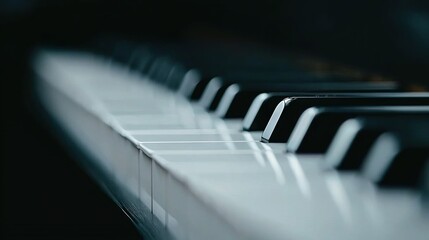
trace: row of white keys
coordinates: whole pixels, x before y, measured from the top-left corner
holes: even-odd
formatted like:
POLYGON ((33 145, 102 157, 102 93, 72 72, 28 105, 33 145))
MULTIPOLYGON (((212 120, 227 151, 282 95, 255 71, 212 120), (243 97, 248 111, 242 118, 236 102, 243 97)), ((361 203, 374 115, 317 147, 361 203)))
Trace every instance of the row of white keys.
MULTIPOLYGON (((240 236, 254 236, 254 239, 282 239, 286 237, 301 239, 402 239, 410 235, 415 239, 426 239, 428 231, 424 226, 429 221, 422 216, 419 200, 415 193, 406 191, 387 191, 377 189, 371 184, 353 173, 339 175, 334 171, 326 173, 321 171, 321 156, 296 156, 273 152, 262 152, 266 162, 263 166, 254 153, 228 153, 215 155, 208 153, 202 155, 190 153, 186 154, 176 153, 160 154, 155 157, 154 180, 165 184, 166 178, 172 186, 185 182, 188 187, 184 189, 185 193, 177 194, 178 189, 171 189, 167 186, 153 183, 155 187, 165 192, 169 200, 171 196, 189 196, 197 195, 211 212, 216 214, 236 230, 240 230, 240 236), (158 180, 163 176, 165 180, 158 180)), ((167 226, 171 229, 169 218, 174 219, 173 224, 184 223, 183 228, 195 226, 192 206, 186 205, 187 199, 178 197, 168 201, 167 210, 168 215, 167 226), (183 211, 184 202, 187 209, 183 211)), ((188 232, 194 233, 199 228, 190 228, 188 232)), ((211 222, 200 222, 202 226, 211 222)))

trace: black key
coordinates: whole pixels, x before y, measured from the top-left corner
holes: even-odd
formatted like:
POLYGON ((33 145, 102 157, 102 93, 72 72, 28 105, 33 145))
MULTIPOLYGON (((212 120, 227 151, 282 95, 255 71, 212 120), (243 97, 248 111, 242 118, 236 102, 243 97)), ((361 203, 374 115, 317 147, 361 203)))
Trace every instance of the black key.
POLYGON ((152 62, 149 67, 148 66, 147 72, 143 72, 143 74, 147 75, 152 81, 157 81, 158 73, 159 70, 162 66, 164 59, 159 57, 156 57, 152 62))
POLYGON ((202 94, 202 93, 208 82, 208 78, 205 82, 203 79, 204 77, 202 74, 198 69, 192 68, 193 69, 188 69, 183 77, 183 80, 178 90, 179 93, 187 98, 191 100, 195 100, 199 99, 202 94))
POLYGON ((295 92, 334 92, 341 91, 345 92, 350 91, 371 92, 374 91, 378 92, 389 91, 393 91, 397 90, 397 85, 391 82, 381 83, 357 82, 316 82, 307 84, 299 83, 267 83, 233 84, 228 87, 221 99, 216 111, 217 116, 224 118, 243 118, 247 112, 256 96, 264 92, 282 92, 286 91, 295 92))
POLYGON ((347 89, 341 89, 345 92, 336 92, 338 93, 330 92, 326 93, 320 92, 306 92, 302 93, 286 92, 262 93, 255 98, 250 107, 243 120, 243 130, 248 131, 263 131, 267 124, 274 110, 280 101, 284 99, 289 97, 310 96, 318 97, 333 96, 385 96, 400 95, 404 93, 355 93, 344 91, 347 89))
POLYGON ((216 81, 216 82, 212 82, 212 86, 210 87, 214 87, 213 83, 214 84, 217 84, 217 78, 216 79, 217 74, 204 74, 199 70, 195 68, 188 70, 188 71, 185 75, 184 81, 182 83, 179 89, 179 93, 183 95, 187 98, 191 100, 200 100, 205 90, 208 86, 211 81, 216 81))
POLYGON ((389 129, 399 129, 404 123, 409 124, 408 122, 429 120, 429 118, 425 113, 415 114, 410 113, 411 115, 404 114, 400 116, 390 117, 369 117, 353 119, 348 120, 341 125, 330 146, 325 156, 325 163, 328 168, 335 168, 341 170, 356 170, 360 168, 363 161, 368 153, 376 138, 389 129))
POLYGON ((211 71, 206 70, 202 70, 198 68, 191 68, 187 70, 187 71, 179 88, 178 92, 187 98, 191 100, 199 100, 203 94, 204 91, 210 81, 226 69, 216 71, 210 70, 211 71))
POLYGON ((280 101, 284 99, 289 97, 310 96, 318 97, 333 96, 338 96, 361 95, 366 95, 367 93, 338 93, 304 92, 272 92, 268 93, 263 93, 257 96, 252 103, 243 120, 243 130, 248 131, 263 131, 267 124, 274 110, 280 101))
POLYGON ((146 48, 140 47, 133 52, 130 58, 130 68, 133 70, 146 75, 149 70, 151 63, 156 59, 154 55, 146 48))
POLYGON ((325 156, 325 163, 328 168, 335 168, 341 170, 355 170, 360 169, 363 161, 374 142, 376 138, 387 130, 380 128, 377 120, 375 126, 371 126, 372 121, 368 121, 367 119, 350 119, 342 124, 329 147, 325 156))
POLYGON ((162 85, 166 85, 167 79, 171 70, 175 67, 175 63, 170 59, 166 57, 157 57, 152 63, 148 71, 147 76, 153 81, 162 85))
POLYGON ((425 116, 429 117, 429 106, 413 107, 390 107, 383 106, 379 107, 325 107, 319 108, 313 107, 306 110, 303 113, 300 117, 291 135, 287 144, 287 152, 304 153, 325 153, 341 124, 345 122, 348 119, 356 117, 360 117, 381 116, 394 118, 404 116, 414 117, 415 116, 425 116))
MULTIPOLYGON (((265 73, 249 72, 247 73, 229 73, 228 76, 220 77, 216 77, 210 80, 201 97, 199 103, 200 105, 210 111, 215 110, 218 106, 221 99, 227 88, 233 84, 239 83, 249 85, 257 85, 259 84, 267 86, 267 85, 277 83, 290 83, 295 82, 295 83, 328 81, 330 79, 323 75, 300 74, 285 72, 287 73, 265 73)), ((331 82, 337 79, 340 81, 345 81, 344 78, 338 79, 338 76, 333 76, 331 82)))
POLYGON ((419 122, 414 121, 410 123, 401 123, 400 127, 394 130, 390 130, 380 135, 375 141, 363 163, 361 172, 366 177, 381 186, 394 187, 400 186, 409 187, 416 187, 420 182, 423 172, 424 165, 429 156, 429 123, 427 120, 419 122))
POLYGON ((381 95, 382 96, 364 97, 357 96, 337 97, 297 97, 287 98, 279 103, 273 113, 267 125, 262 134, 261 141, 266 142, 287 142, 292 131, 301 114, 307 109, 311 107, 340 106, 422 106, 429 106, 429 94, 410 94, 408 95, 400 95, 388 97, 381 95))
POLYGON ((305 96, 309 94, 285 92, 287 93, 264 93, 260 94, 254 99, 245 116, 243 120, 243 130, 248 131, 260 131, 264 130, 265 126, 266 126, 275 108, 280 101, 288 97, 299 96, 305 96))
POLYGON ((166 78, 165 83, 166 87, 170 89, 175 91, 178 90, 182 83, 185 78, 185 76, 187 72, 186 68, 178 64, 175 64, 170 70, 166 78))

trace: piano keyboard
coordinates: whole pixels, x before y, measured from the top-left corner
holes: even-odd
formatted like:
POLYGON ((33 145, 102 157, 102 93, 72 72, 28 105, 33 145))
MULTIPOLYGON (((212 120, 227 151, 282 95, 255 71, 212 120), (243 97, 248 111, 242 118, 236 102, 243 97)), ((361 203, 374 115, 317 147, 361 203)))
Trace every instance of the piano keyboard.
MULTIPOLYGON (((127 52, 116 52, 111 59, 87 52, 43 50, 36 54, 33 64, 36 78, 35 85, 40 100, 55 123, 57 131, 87 156, 79 161, 129 216, 146 238, 169 239, 429 239, 429 166, 429 93, 403 93, 401 87, 391 82, 365 82, 331 74, 311 73, 282 60, 271 62, 268 67, 244 58, 238 63, 232 59, 207 58, 192 62, 199 53, 187 57, 185 50, 166 45, 158 47, 161 58, 144 48, 127 52), (182 58, 181 66, 165 55, 169 50, 182 58), (252 71, 235 71, 243 65, 252 71), (204 75, 195 69, 205 69, 204 75)), ((212 49, 199 54, 223 55, 212 49)))

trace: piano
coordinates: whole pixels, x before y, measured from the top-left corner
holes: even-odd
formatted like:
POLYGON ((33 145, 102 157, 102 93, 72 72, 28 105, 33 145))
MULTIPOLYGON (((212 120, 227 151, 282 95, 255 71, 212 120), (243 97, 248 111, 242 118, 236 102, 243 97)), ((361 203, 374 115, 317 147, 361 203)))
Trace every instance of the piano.
MULTIPOLYGON (((145 239, 417 239, 429 239, 429 100, 428 83, 422 74, 426 65, 420 58, 425 52, 401 53, 401 58, 410 54, 416 58, 403 65, 396 58, 386 65, 369 62, 356 66, 335 61, 345 54, 341 49, 332 54, 334 60, 313 58, 310 53, 319 47, 319 53, 326 53, 326 49, 311 43, 307 51, 290 51, 280 47, 249 42, 199 39, 162 41, 156 39, 138 40, 119 37, 100 37, 83 47, 43 46, 34 51, 31 60, 35 92, 54 131, 74 153, 76 160, 123 211, 145 239)), ((376 52, 386 60, 391 58, 390 42, 376 52)), ((424 14, 408 18, 425 24, 424 14)), ((358 59, 364 56, 358 50, 368 50, 363 47, 352 53, 358 59)), ((290 42, 307 37, 303 32, 290 42)), ((368 19, 374 19, 376 14, 371 12, 368 19)), ((374 41, 389 39, 378 36, 374 41)), ((302 4, 296 4, 297 9, 302 9, 302 4)), ((320 39, 325 43, 333 39, 320 39)), ((287 16, 296 17, 299 12, 287 16)))

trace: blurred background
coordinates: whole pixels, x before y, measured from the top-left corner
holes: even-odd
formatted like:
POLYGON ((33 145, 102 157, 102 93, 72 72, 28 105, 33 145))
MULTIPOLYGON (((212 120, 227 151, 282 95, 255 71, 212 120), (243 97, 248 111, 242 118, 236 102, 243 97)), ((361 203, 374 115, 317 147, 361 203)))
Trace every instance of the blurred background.
POLYGON ((1 60, 0 65, 2 108, 2 168, 1 203, 2 239, 61 239, 65 238, 112 239, 138 239, 137 232, 127 218, 75 163, 44 124, 31 92, 31 72, 29 68, 29 61, 32 51, 39 46, 83 47, 94 40, 104 36, 113 36, 136 41, 178 41, 199 40, 257 44, 269 48, 298 53, 390 77, 398 81, 429 86, 429 2, 408 0, 382 0, 378 1, 362 0, 266 0, 262 1, 240 0, 147 0, 123 1, 103 0, 0 0, 0 19, 1 29, 0 46, 1 60))

